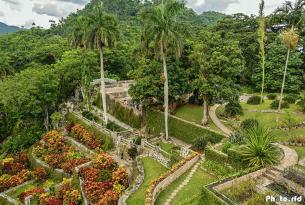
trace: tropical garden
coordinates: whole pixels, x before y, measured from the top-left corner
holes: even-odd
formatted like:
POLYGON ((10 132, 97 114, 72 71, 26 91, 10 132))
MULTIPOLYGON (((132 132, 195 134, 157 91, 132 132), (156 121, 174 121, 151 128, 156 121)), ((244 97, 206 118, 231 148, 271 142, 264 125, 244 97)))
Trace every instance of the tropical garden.
MULTIPOLYGON (((305 4, 304 0, 287 1, 269 15, 265 14, 265 0, 258 1, 258 14, 249 16, 241 13, 227 15, 212 11, 198 14, 186 6, 184 1, 174 0, 154 0, 150 1, 128 0, 93 0, 84 7, 47 29, 35 26, 30 29, 22 29, 14 33, 0 35, 0 204, 74 205, 85 204, 103 205, 126 204, 130 205, 177 204, 189 205, 278 204, 267 200, 267 196, 291 198, 305 195, 305 188, 305 4)), ((303 200, 290 204, 304 204, 303 200)))

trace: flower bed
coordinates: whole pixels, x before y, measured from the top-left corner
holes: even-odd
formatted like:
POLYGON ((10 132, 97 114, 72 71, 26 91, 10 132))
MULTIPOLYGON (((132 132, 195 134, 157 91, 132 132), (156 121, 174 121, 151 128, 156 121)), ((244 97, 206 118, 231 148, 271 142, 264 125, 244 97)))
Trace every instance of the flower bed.
POLYGON ((36 156, 40 158, 53 168, 65 170, 64 171, 69 174, 72 174, 74 168, 89 161, 89 159, 85 157, 83 153, 79 152, 74 146, 68 144, 64 138, 59 132, 55 131, 51 131, 44 136, 42 141, 35 146, 34 149, 36 156))
POLYGON ((101 140, 97 140, 92 132, 88 131, 81 125, 77 124, 78 125, 73 125, 70 130, 69 135, 74 138, 76 139, 87 146, 87 147, 91 149, 102 148, 102 142, 101 140))
POLYGON ((28 158, 27 153, 23 151, 14 156, 8 156, 7 158, 3 159, 1 163, 0 172, 2 174, 0 177, 0 192, 2 192, 8 189, 22 184, 25 182, 30 180, 34 174, 29 169, 29 162, 28 158))
POLYGON ((118 202, 120 196, 123 192, 128 186, 128 175, 126 169, 122 167, 118 167, 117 163, 109 155, 105 153, 101 153, 96 156, 93 160, 92 166, 82 168, 79 174, 83 182, 83 188, 87 198, 92 204, 97 205, 116 205, 118 202))
POLYGON ((155 190, 159 183, 160 183, 166 179, 168 177, 177 171, 185 165, 186 165, 186 163, 192 160, 197 157, 198 157, 199 154, 197 153, 195 153, 193 154, 181 161, 175 165, 167 172, 163 175, 154 181, 152 183, 148 189, 146 195, 145 203, 146 205, 150 205, 154 204, 154 194, 155 190))
POLYGON ((32 196, 31 203, 35 204, 54 205, 60 205, 64 204, 71 205, 76 205, 81 204, 82 199, 79 190, 72 185, 72 179, 66 179, 64 178, 62 182, 60 184, 58 188, 55 187, 55 183, 52 188, 48 188, 53 191, 48 192, 43 188, 39 187, 31 188, 23 192, 19 195, 19 201, 24 202, 27 197, 32 196))

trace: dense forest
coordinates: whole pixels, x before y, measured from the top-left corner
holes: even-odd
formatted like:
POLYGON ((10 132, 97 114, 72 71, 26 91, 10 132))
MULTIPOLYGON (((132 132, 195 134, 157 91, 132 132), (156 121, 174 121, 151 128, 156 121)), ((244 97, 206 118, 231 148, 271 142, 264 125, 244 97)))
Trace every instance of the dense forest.
MULTIPOLYGON (((82 16, 89 16, 94 12, 93 6, 100 0, 93 0, 83 9, 71 14, 57 24, 53 24, 49 30, 37 27, 0 36, 0 142, 11 136, 11 140, 1 145, 2 151, 10 149, 10 151, 18 150, 30 146, 46 130, 50 128, 50 116, 57 110, 59 105, 74 95, 74 90, 86 81, 99 78, 99 60, 98 49, 77 42, 79 36, 82 32, 82 16)), ((227 101, 232 102, 236 101, 240 93, 246 90, 259 92, 261 88, 262 74, 259 27, 261 16, 248 16, 244 14, 225 15, 217 12, 205 12, 199 15, 191 9, 184 7, 177 20, 183 30, 182 46, 180 58, 176 58, 175 48, 169 47, 167 51, 167 61, 169 85, 169 110, 172 111, 175 104, 179 103, 181 96, 193 93, 192 102, 201 104, 204 100, 210 104, 227 101)), ((118 35, 113 44, 113 48, 106 46, 104 50, 105 68, 105 77, 120 80, 133 79, 137 82, 129 91, 134 100, 147 106, 153 104, 162 104, 164 92, 163 88, 164 80, 161 60, 154 53, 155 48, 152 44, 145 50, 142 39, 143 24, 142 11, 160 2, 156 0, 152 1, 129 0, 103 0, 103 9, 112 16, 117 24, 118 35)), ((296 49, 291 51, 287 74, 285 92, 298 93, 304 89, 305 50, 304 7, 300 5, 303 1, 297 1, 296 5, 285 5, 264 18, 266 30, 264 41, 265 45, 265 91, 270 92, 280 92, 287 51, 287 46, 281 42, 279 36, 281 32, 293 26, 300 37, 296 49)))

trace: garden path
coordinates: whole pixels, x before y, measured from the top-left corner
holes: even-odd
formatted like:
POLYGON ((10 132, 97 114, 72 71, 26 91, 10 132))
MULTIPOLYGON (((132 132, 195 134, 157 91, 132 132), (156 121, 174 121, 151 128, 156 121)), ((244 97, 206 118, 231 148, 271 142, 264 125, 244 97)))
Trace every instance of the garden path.
POLYGON ((217 104, 215 105, 210 108, 210 110, 209 114, 211 119, 216 126, 224 133, 226 137, 230 136, 233 132, 233 131, 226 127, 219 119, 216 114, 216 112, 217 108, 221 105, 217 104))
POLYGON ((283 171, 286 168, 294 165, 298 163, 298 155, 296 151, 295 150, 283 145, 279 144, 280 143, 275 143, 275 145, 282 149, 282 150, 284 153, 284 157, 281 161, 279 165, 275 166, 275 168, 276 168, 283 171))
POLYGON ((178 193, 188 184, 195 173, 202 162, 200 159, 193 167, 192 169, 185 180, 175 189, 167 199, 165 203, 163 204, 166 205, 170 205, 172 200, 173 200, 178 193))

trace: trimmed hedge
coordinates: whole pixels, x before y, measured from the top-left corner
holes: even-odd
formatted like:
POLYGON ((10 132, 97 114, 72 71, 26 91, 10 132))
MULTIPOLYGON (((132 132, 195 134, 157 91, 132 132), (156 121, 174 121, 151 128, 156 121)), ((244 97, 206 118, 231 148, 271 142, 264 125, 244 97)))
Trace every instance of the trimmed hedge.
POLYGON ((106 133, 102 132, 94 127, 95 126, 90 126, 86 123, 81 120, 72 113, 68 113, 66 116, 66 118, 70 123, 79 124, 86 128, 89 131, 93 132, 96 138, 99 139, 104 142, 103 149, 107 151, 113 148, 113 141, 111 137, 112 136, 107 135, 106 133))
POLYGON ((228 205, 228 204, 224 202, 217 196, 211 191, 206 187, 203 187, 203 188, 200 195, 200 200, 197 201, 196 205, 209 205, 207 204, 212 205, 228 205))
POLYGON ((225 154, 215 149, 211 146, 207 146, 205 150, 205 158, 208 160, 215 161, 221 163, 227 163, 229 162, 229 158, 228 155, 225 154))
MULTIPOLYGON (((224 137, 224 136, 215 132, 202 128, 191 123, 188 123, 178 119, 171 116, 169 116, 169 135, 179 139, 189 144, 192 144, 194 140, 198 137, 202 137, 206 138, 207 141, 213 143, 217 143, 221 141, 224 137)), ((147 111, 146 132, 149 134, 158 135, 161 133, 165 133, 164 122, 164 116, 162 112, 156 110, 148 109, 147 111)))
POLYGON ((261 97, 259 96, 252 96, 247 100, 247 104, 254 105, 259 105, 261 101, 261 97))
POLYGON ((267 95, 267 98, 270 100, 275 100, 277 98, 277 94, 273 93, 271 93, 267 95))
MULTIPOLYGON (((112 115, 121 121, 125 123, 134 128, 139 129, 141 128, 142 118, 142 116, 140 115, 135 114, 133 110, 129 108, 123 106, 118 102, 117 102, 113 99, 109 98, 111 97, 107 95, 107 102, 109 115, 110 114, 112 115)), ((101 104, 103 103, 96 102, 96 106, 101 109, 103 109, 102 108, 101 104)), ((98 97, 99 100, 102 100, 100 99, 102 98, 98 97)))
MULTIPOLYGON (((270 108, 273 109, 278 109, 279 104, 279 100, 277 100, 273 101, 270 105, 270 108)), ((284 101, 282 101, 281 106, 282 109, 289 108, 290 106, 288 102, 284 101)))
POLYGON ((238 168, 243 168, 247 166, 247 165, 243 159, 243 158, 239 151, 243 145, 239 146, 234 146, 228 149, 228 155, 230 162, 229 162, 233 167, 238 168))

